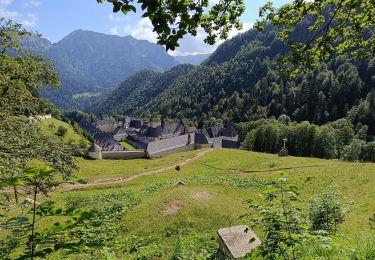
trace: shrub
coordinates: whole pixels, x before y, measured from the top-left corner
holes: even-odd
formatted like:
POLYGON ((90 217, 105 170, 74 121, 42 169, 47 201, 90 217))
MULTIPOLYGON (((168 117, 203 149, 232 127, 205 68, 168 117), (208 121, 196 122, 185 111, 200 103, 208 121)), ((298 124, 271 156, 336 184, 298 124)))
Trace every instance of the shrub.
MULTIPOLYGON (((272 185, 267 185, 260 197, 262 199, 260 203, 253 200, 249 200, 251 212, 244 215, 252 217, 251 222, 252 226, 259 226, 264 232, 261 245, 251 252, 250 260, 261 256, 261 259, 304 259, 308 256, 314 256, 310 259, 315 259, 317 255, 326 258, 337 251, 336 244, 334 240, 323 230, 318 231, 312 230, 301 209, 297 207, 299 194, 297 186, 289 184, 285 174, 282 174, 281 178, 276 179, 272 185)), ((334 194, 333 198, 336 198, 338 189, 332 186, 328 186, 324 191, 323 195, 318 196, 316 200, 319 205, 323 205, 321 198, 326 199, 328 191, 333 188, 334 194)), ((337 222, 343 219, 344 213, 338 218, 332 218, 337 222)), ((332 205, 332 203, 327 203, 326 205, 332 205)), ((335 207, 339 203, 334 203, 335 207)))
POLYGON ((361 159, 362 157, 362 155, 363 149, 366 144, 364 141, 354 138, 350 144, 344 147, 342 153, 341 158, 346 161, 357 161, 361 159))
POLYGON ((243 148, 247 150, 253 150, 255 140, 256 136, 256 130, 251 130, 251 131, 247 133, 244 141, 242 144, 243 148))
POLYGON ((81 148, 85 148, 89 146, 89 142, 83 138, 81 138, 79 142, 79 147, 81 148))
POLYGON ((56 135, 63 137, 67 134, 68 129, 67 128, 63 126, 59 126, 57 130, 56 135))
POLYGON ((337 225, 345 221, 346 210, 341 202, 341 195, 340 191, 338 187, 334 182, 324 188, 321 193, 317 195, 312 197, 309 202, 309 218, 312 224, 312 230, 323 230, 329 232, 336 232, 337 228, 337 225))
POLYGON ((373 162, 375 162, 375 142, 371 142, 364 145, 362 154, 362 158, 360 158, 364 161, 373 162))
POLYGON ((369 221, 370 229, 375 229, 375 212, 372 217, 369 218, 369 221))
POLYGON ((297 248, 307 240, 310 236, 309 231, 305 227, 305 220, 301 214, 301 210, 297 208, 295 202, 298 197, 298 193, 296 185, 288 185, 286 175, 282 175, 273 185, 269 185, 261 195, 262 201, 263 202, 259 203, 249 200, 251 211, 248 215, 252 216, 252 226, 259 226, 264 230, 264 234, 261 245, 257 249, 256 254, 266 259, 277 259, 281 258, 288 259, 295 259, 299 253, 297 248))
POLYGON ((67 144, 72 145, 74 145, 75 141, 73 138, 69 138, 67 141, 67 144))
POLYGON ((291 121, 290 117, 285 114, 283 114, 279 116, 278 121, 283 124, 286 125, 288 125, 291 121))
POLYGON ((55 124, 52 122, 48 124, 48 128, 51 129, 51 130, 56 128, 55 124))

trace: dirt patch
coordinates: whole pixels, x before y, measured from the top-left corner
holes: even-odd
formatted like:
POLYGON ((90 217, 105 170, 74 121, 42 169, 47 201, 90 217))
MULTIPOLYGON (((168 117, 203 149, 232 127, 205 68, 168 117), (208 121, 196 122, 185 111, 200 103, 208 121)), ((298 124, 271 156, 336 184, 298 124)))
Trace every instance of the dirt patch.
POLYGON ((166 206, 165 208, 161 213, 162 216, 165 217, 171 216, 177 214, 177 213, 183 206, 183 202, 179 200, 174 200, 176 201, 169 202, 166 206))
POLYGON ((199 191, 201 192, 195 192, 192 196, 192 198, 198 201, 201 201, 206 200, 211 198, 212 196, 209 192, 203 191, 199 191))

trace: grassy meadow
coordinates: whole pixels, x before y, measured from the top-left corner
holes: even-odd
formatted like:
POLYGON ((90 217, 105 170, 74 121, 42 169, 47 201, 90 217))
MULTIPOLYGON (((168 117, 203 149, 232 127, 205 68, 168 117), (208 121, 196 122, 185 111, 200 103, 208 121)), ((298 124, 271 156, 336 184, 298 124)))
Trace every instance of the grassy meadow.
POLYGON ((53 118, 49 118, 51 119, 42 120, 40 121, 40 125, 44 133, 48 135, 55 136, 58 128, 61 126, 67 129, 67 130, 66 134, 62 137, 60 137, 66 145, 67 144, 72 144, 79 145, 81 140, 84 139, 88 146, 91 143, 81 135, 74 131, 73 127, 69 124, 60 120, 53 118))
POLYGON ((128 150, 132 151, 130 150, 136 150, 134 147, 127 142, 125 141, 123 141, 119 143, 121 144, 121 145, 128 150))
MULTIPOLYGON (((249 219, 240 217, 248 211, 246 200, 257 197, 263 188, 262 184, 283 172, 288 174, 290 182, 297 184, 301 192, 300 206, 307 209, 307 202, 312 195, 318 193, 327 184, 334 182, 338 184, 343 194, 346 205, 350 211, 344 223, 340 225, 339 235, 342 243, 355 243, 372 234, 369 227, 369 218, 375 211, 375 163, 354 163, 310 158, 292 157, 283 158, 275 155, 251 152, 239 150, 215 149, 197 160, 183 166, 180 171, 168 170, 157 174, 139 177, 127 182, 108 185, 91 186, 84 189, 67 192, 56 192, 50 197, 61 205, 73 204, 87 209, 109 207, 115 205, 121 206, 123 210, 119 216, 119 221, 114 226, 113 241, 117 241, 114 247, 100 252, 95 257, 129 259, 148 259, 155 255, 167 260, 176 253, 177 246, 184 259, 206 259, 217 250, 217 239, 216 230, 221 227, 249 223, 249 219), (175 185, 178 179, 183 179, 186 185, 175 185)), ((75 178, 88 180, 98 178, 132 175, 147 170, 173 165, 193 156, 198 151, 191 151, 151 160, 114 161, 110 160, 95 161, 82 159, 78 161, 81 169, 75 178)), ((261 237, 261 230, 256 230, 261 237)))
POLYGON ((128 176, 136 174, 147 171, 159 169, 161 168, 175 165, 178 162, 191 158, 200 151, 199 150, 189 151, 189 152, 173 154, 165 157, 156 158, 151 160, 145 159, 123 160, 96 160, 80 158, 77 158, 77 162, 80 169, 74 176, 77 179, 89 180, 91 179, 110 178, 117 177, 128 176))

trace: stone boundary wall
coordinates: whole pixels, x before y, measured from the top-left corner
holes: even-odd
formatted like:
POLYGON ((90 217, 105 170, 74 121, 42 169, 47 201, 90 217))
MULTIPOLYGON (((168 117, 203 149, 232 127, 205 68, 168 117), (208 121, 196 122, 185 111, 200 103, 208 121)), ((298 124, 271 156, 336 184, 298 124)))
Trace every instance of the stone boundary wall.
POLYGON ((191 144, 187 145, 175 148, 168 150, 163 151, 151 154, 148 154, 149 159, 150 158, 153 158, 158 157, 175 153, 188 151, 195 150, 195 146, 194 144, 191 144))
POLYGON ((141 150, 137 151, 102 151, 101 154, 102 159, 115 159, 121 160, 132 159, 136 159, 147 158, 147 155, 145 151, 141 150))

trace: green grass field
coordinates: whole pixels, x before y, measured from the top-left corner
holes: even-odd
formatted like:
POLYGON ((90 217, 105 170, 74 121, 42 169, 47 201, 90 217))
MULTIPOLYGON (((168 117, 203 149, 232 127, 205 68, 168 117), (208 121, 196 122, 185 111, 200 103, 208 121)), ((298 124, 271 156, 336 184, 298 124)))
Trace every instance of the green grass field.
POLYGON ((64 126, 67 130, 67 134, 63 137, 61 137, 63 140, 65 144, 69 144, 73 143, 74 144, 79 145, 81 139, 83 139, 86 141, 87 145, 90 145, 90 142, 81 135, 75 132, 70 124, 67 123, 54 118, 50 118, 52 119, 41 120, 40 122, 40 126, 42 127, 43 132, 47 134, 48 135, 56 135, 56 132, 59 126, 64 126))
POLYGON ((104 178, 108 178, 126 176, 137 174, 146 171, 153 170, 173 165, 177 162, 193 157, 193 156, 200 151, 196 150, 190 152, 173 154, 169 156, 152 159, 145 159, 123 160, 96 160, 80 158, 77 158, 78 166, 80 167, 79 171, 75 175, 75 179, 82 179, 86 180, 104 178))
MULTIPOLYGON (((178 243, 184 259, 205 259, 216 252, 218 246, 216 232, 218 228, 239 224, 249 224, 249 219, 240 217, 249 210, 245 200, 256 198, 262 189, 260 184, 275 177, 282 172, 288 173, 290 181, 298 185, 301 195, 300 206, 307 210, 307 202, 312 195, 318 193, 325 185, 335 181, 339 186, 350 211, 344 223, 340 225, 339 231, 340 243, 354 247, 364 245, 365 238, 373 233, 369 227, 369 218, 375 211, 375 163, 354 163, 310 158, 292 157, 283 158, 275 155, 238 150, 216 149, 209 152, 197 160, 182 166, 180 171, 169 170, 152 175, 144 176, 120 183, 92 186, 78 190, 53 193, 49 199, 56 201, 58 205, 67 207, 71 205, 88 209, 101 209, 115 206, 123 209, 118 217, 121 221, 110 221, 110 226, 113 230, 109 228, 111 242, 109 249, 96 251, 94 255, 84 255, 71 257, 76 259, 149 259, 153 256, 159 256, 163 259, 169 259, 174 254, 178 243), (174 185, 178 179, 184 179, 185 185, 174 185)), ((85 180, 133 175, 147 171, 177 164, 184 160, 191 158, 202 150, 197 150, 154 159, 126 160, 77 160, 81 170, 76 174, 76 178, 85 180)), ((262 237, 262 230, 256 229, 257 233, 262 237)), ((53 255, 51 259, 59 259, 58 255, 53 255)))
MULTIPOLYGON (((127 182, 109 185, 96 186, 71 192, 57 193, 52 196, 56 201, 65 202, 77 200, 81 201, 81 206, 89 208, 105 207, 111 204, 120 204, 127 205, 132 198, 138 202, 122 216, 120 233, 114 235, 115 239, 123 243, 122 250, 116 251, 118 258, 133 259, 149 254, 170 257, 178 241, 187 253, 187 259, 204 259, 204 255, 210 253, 204 248, 212 248, 212 243, 216 244, 216 232, 218 228, 242 223, 246 224, 250 221, 239 217, 248 211, 245 200, 257 197, 261 190, 257 182, 271 179, 282 172, 288 173, 290 181, 298 185, 301 193, 301 206, 306 208, 309 198, 333 181, 339 185, 350 210, 345 223, 340 226, 340 233, 350 241, 360 234, 370 232, 368 219, 375 211, 375 164, 367 163, 355 163, 309 158, 294 157, 282 158, 275 155, 236 150, 219 149, 212 151, 196 161, 181 167, 180 171, 171 170, 153 175, 143 176, 127 182), (176 187, 175 182, 181 178, 187 185, 176 187), (137 250, 130 250, 127 246, 141 243, 137 250), (126 196, 122 198, 124 192, 131 192, 130 199, 126 196)), ((131 175, 147 170, 175 164, 186 158, 192 157, 197 150, 151 160, 107 161, 95 161, 79 160, 80 170, 76 178, 85 179, 131 175)))
POLYGON ((119 143, 121 144, 121 145, 128 150, 132 151, 130 150, 137 150, 135 148, 128 143, 124 141, 123 141, 119 143))

